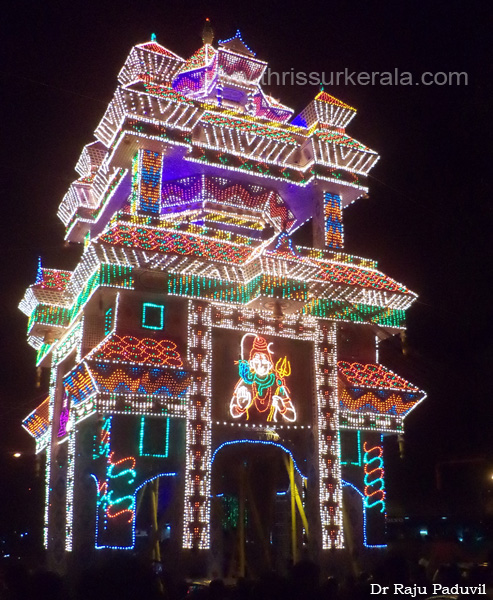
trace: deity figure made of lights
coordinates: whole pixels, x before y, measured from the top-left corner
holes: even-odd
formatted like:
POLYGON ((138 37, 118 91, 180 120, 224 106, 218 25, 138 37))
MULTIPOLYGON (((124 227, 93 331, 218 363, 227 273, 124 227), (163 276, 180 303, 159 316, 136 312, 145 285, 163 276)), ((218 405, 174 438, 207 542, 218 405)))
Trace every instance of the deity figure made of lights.
POLYGON ((238 363, 240 379, 235 387, 230 405, 231 416, 236 419, 255 419, 259 417, 267 422, 276 422, 281 421, 294 422, 296 418, 296 411, 290 397, 290 393, 285 380, 291 373, 291 366, 286 356, 279 358, 275 364, 271 347, 273 343, 268 343, 263 337, 247 334, 242 338, 241 349, 241 359, 238 363), (254 337, 248 361, 244 359, 243 355, 245 339, 250 336, 254 337))

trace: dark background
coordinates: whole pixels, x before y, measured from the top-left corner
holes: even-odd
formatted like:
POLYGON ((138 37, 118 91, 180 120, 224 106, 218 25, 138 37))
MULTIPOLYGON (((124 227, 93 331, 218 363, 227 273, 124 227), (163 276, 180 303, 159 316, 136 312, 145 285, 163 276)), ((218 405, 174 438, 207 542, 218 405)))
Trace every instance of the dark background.
MULTIPOLYGON (((2 118, 1 203, 3 211, 2 243, 3 249, 1 298, 3 309, 0 406, 2 428, 0 448, 6 461, 14 450, 32 453, 34 444, 19 422, 42 400, 44 389, 35 387, 34 351, 25 344, 26 317, 16 309, 26 287, 34 282, 39 254, 45 267, 74 268, 81 249, 63 243, 63 228, 55 212, 70 183, 77 177, 74 166, 84 145, 93 141, 93 133, 117 85, 117 75, 131 47, 156 33, 158 42, 186 58, 200 46, 203 21, 209 16, 218 40, 232 36, 239 27, 247 44, 276 71, 320 71, 410 71, 417 80, 423 71, 467 71, 468 86, 337 86, 325 90, 359 109, 347 132, 382 155, 371 175, 369 199, 358 201, 345 211, 346 252, 379 260, 381 269, 420 295, 409 314, 406 347, 396 338, 382 348, 382 361, 427 391, 429 398, 408 417, 404 459, 399 459, 395 442, 388 443, 389 487, 397 503, 434 497, 436 464, 455 459, 476 461, 443 466, 449 477, 458 477, 454 488, 470 495, 485 487, 493 471, 491 448, 491 401, 488 385, 493 356, 491 340, 490 271, 491 204, 487 193, 491 147, 490 3, 484 2, 286 2, 141 2, 69 1, 28 2, 20 0, 3 6, 0 66, 2 118), (460 479, 473 473, 467 465, 474 465, 477 473, 467 485, 460 479)), ((316 95, 317 87, 278 86, 266 90, 298 112, 316 95)))

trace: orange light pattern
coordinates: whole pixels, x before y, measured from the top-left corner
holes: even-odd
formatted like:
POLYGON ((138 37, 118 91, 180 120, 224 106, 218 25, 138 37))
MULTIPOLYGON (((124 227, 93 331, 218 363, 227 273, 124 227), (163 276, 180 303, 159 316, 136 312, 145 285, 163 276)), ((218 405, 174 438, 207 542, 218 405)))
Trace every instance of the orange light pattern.
POLYGON ((182 367, 183 365, 180 355, 177 351, 176 343, 169 340, 157 340, 150 338, 139 338, 132 336, 121 336, 117 334, 113 334, 87 356, 88 359, 116 362, 129 362, 144 365, 144 364, 160 366, 165 365, 177 367, 182 367))
POLYGON ((101 393, 122 394, 164 395, 166 397, 184 398, 189 384, 189 376, 186 371, 176 370, 164 370, 157 368, 150 368, 143 366, 123 366, 106 363, 91 363, 90 368, 93 376, 101 393))
POLYGON ((347 266, 335 264, 329 264, 327 265, 321 265, 321 270, 315 277, 319 279, 336 283, 343 283, 351 285, 357 285, 362 287, 386 290, 392 292, 411 293, 406 287, 377 271, 369 270, 354 266, 347 266))
POLYGON ((418 388, 406 380, 380 364, 364 364, 356 362, 352 363, 344 361, 337 361, 339 372, 343 379, 353 386, 362 386, 371 388, 388 389, 392 390, 397 389, 410 392, 420 392, 418 388))
POLYGON ((49 395, 22 423, 25 429, 36 439, 40 438, 49 428, 49 395))
POLYGON ((356 109, 336 98, 324 91, 320 91, 315 98, 315 100, 321 101, 350 110, 355 111, 356 113, 356 109))
POLYGON ((70 405, 76 405, 82 402, 88 398, 93 394, 97 392, 97 390, 86 367, 85 363, 81 363, 66 376, 63 381, 65 392, 71 399, 70 405))
POLYGON ((194 256, 226 262, 241 263, 245 262, 252 252, 251 248, 221 242, 187 234, 162 230, 139 227, 131 227, 120 223, 108 233, 101 236, 101 242, 146 250, 154 250, 165 253, 194 256))
POLYGON ((324 192, 324 208, 325 230, 325 243, 327 247, 335 249, 343 249, 343 235, 342 212, 342 201, 340 196, 336 194, 331 194, 328 192, 324 192))
POLYGON ((362 413, 367 412, 375 414, 389 414, 397 416, 403 416, 409 412, 421 399, 421 395, 411 394, 405 393, 401 394, 393 392, 388 398, 383 399, 370 391, 365 393, 357 398, 352 398, 345 388, 340 395, 340 407, 342 411, 346 411, 362 413))
POLYGON ((107 480, 98 485, 98 504, 102 505, 108 518, 115 518, 123 514, 128 514, 128 522, 132 523, 135 513, 135 496, 130 494, 114 497, 114 492, 110 488, 110 481, 119 478, 126 478, 125 484, 130 485, 135 481, 136 473, 135 469, 136 463, 136 459, 132 456, 126 457, 114 462, 113 457, 115 453, 112 451, 108 457, 107 470, 107 480), (129 505, 125 508, 119 506, 124 503, 129 505))
POLYGON ((154 213, 159 213, 160 209, 161 184, 162 158, 162 154, 158 152, 154 152, 144 149, 139 151, 139 155, 141 162, 139 170, 138 187, 136 191, 139 198, 139 207, 142 211, 154 213))

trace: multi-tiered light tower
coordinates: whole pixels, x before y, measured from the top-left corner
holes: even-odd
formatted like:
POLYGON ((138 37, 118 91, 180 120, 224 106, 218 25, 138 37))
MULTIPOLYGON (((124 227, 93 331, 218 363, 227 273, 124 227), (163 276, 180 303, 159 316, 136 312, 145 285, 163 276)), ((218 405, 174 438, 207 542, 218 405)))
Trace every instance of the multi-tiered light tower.
POLYGON ((69 555, 85 556, 104 548, 133 549, 141 529, 138 512, 141 490, 157 479, 167 494, 156 499, 159 512, 168 509, 166 529, 171 540, 199 556, 222 544, 212 508, 221 496, 220 458, 255 455, 269 469, 276 453, 291 465, 289 490, 304 522, 293 544, 293 556, 303 543, 320 552, 359 543, 369 547, 384 545, 385 505, 382 435, 402 432, 404 418, 425 394, 378 362, 378 341, 405 329, 405 312, 417 295, 379 271, 376 262, 343 252, 343 208, 367 193, 366 177, 379 155, 345 133, 356 110, 322 90, 298 116, 264 92, 260 81, 268 64, 257 58, 238 34, 214 47, 208 30, 202 47, 186 61, 154 40, 133 47, 119 75, 116 92, 95 132, 96 140, 85 147, 75 168, 79 174, 60 204, 58 215, 66 227, 66 239, 83 245, 82 257, 74 272, 40 268, 35 283, 29 287, 19 307, 27 314, 29 343, 37 349, 37 365, 51 369, 48 397, 22 423, 36 441, 36 452, 46 452, 44 542, 52 559, 62 565, 69 555), (302 247, 292 242, 292 233, 311 218, 313 247, 302 247), (362 515, 343 531, 343 505, 356 502, 362 515))

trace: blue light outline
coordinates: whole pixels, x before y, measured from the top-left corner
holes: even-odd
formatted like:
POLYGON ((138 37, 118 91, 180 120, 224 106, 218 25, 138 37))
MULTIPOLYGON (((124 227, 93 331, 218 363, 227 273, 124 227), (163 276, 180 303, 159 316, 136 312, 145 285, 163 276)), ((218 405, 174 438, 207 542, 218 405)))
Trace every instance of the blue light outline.
MULTIPOLYGON (((136 534, 136 512, 132 523, 132 546, 119 546, 103 545, 99 546, 97 543, 98 535, 98 507, 96 507, 95 541, 95 549, 98 550, 104 549, 125 550, 132 550, 135 548, 136 534)), ((177 472, 168 472, 166 473, 160 473, 144 481, 134 490, 133 497, 135 506, 137 506, 136 499, 138 491, 144 487, 148 483, 160 477, 170 477, 177 476, 177 472)), ((95 474, 91 473, 90 475, 96 483, 96 492, 99 488, 99 480, 95 474)))
POLYGON ((214 452, 211 459, 211 468, 217 454, 223 447, 236 444, 260 444, 273 446, 277 447, 281 449, 289 455, 293 461, 294 466, 296 470, 303 480, 307 480, 308 478, 302 474, 292 453, 284 446, 275 442, 264 440, 252 440, 246 439, 242 440, 232 440, 222 443, 214 452))
POLYGON ((367 521, 365 498, 364 494, 353 484, 341 479, 342 487, 349 486, 355 490, 358 493, 362 500, 363 527, 363 545, 367 548, 387 548, 387 544, 378 544, 372 545, 367 543, 367 533, 366 529, 367 521))
POLYGON ((144 434, 145 426, 145 416, 141 416, 140 432, 139 445, 139 455, 145 457, 168 458, 169 454, 169 439, 170 423, 170 419, 171 418, 167 417, 166 431, 165 454, 159 454, 147 453, 143 452, 144 448, 144 442, 145 432, 144 434))
MULTIPOLYGON (((361 431, 357 429, 357 442, 358 458, 358 462, 356 462, 342 461, 342 457, 341 460, 341 465, 346 466, 352 465, 355 466, 362 466, 362 462, 361 441, 361 431)), ((341 447, 341 430, 338 431, 339 443, 339 447, 341 447)))
POLYGON ((244 41, 242 37, 241 33, 239 29, 238 28, 235 34, 235 35, 225 40, 218 40, 218 45, 226 44, 227 43, 235 39, 239 39, 247 49, 248 51, 252 53, 255 58, 256 54, 244 41))
POLYGON ((142 308, 142 327, 147 329, 156 330, 164 330, 164 308, 165 308, 163 304, 159 304, 144 302, 142 308), (159 327, 147 325, 145 324, 146 320, 146 307, 158 308, 162 309, 161 310, 160 321, 160 325, 159 327))

